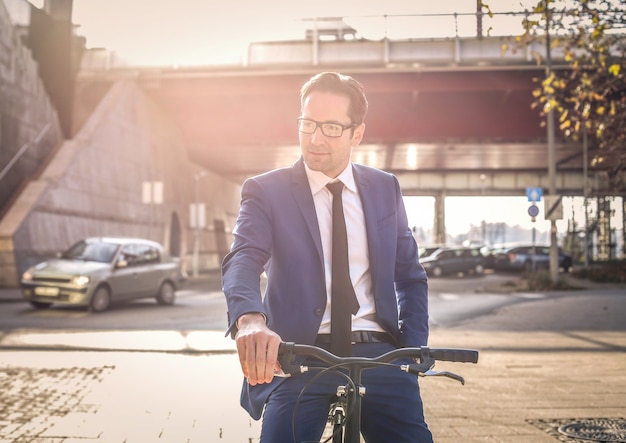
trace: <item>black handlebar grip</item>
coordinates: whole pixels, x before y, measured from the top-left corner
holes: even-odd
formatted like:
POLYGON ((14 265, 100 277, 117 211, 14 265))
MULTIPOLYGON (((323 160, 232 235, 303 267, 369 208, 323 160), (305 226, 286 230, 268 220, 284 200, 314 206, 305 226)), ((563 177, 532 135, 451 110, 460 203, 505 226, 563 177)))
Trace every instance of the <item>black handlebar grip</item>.
POLYGON ((292 343, 281 342, 279 345, 278 354, 280 356, 281 356, 289 350, 289 346, 294 344, 292 343))
POLYGON ((470 349, 438 348, 430 348, 430 356, 436 360, 454 362, 473 363, 477 363, 478 359, 479 351, 470 349))

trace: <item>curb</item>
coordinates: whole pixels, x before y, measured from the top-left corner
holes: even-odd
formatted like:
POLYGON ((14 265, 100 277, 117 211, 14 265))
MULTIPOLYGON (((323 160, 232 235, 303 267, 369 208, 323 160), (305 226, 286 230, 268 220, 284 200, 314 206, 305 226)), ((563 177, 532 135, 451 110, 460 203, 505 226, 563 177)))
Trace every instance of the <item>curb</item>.
POLYGON ((223 332, 215 331, 139 331, 135 330, 107 331, 70 331, 16 330, 0 335, 0 349, 6 350, 79 351, 164 353, 177 354, 227 354, 236 353, 236 347, 234 341, 224 336, 223 332))

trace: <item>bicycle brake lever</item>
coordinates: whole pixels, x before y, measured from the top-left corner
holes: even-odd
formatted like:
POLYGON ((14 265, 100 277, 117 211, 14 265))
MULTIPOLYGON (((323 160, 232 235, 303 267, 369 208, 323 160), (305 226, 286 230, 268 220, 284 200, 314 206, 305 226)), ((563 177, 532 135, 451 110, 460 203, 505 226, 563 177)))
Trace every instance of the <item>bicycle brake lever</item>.
POLYGON ((274 370, 274 376, 283 378, 287 378, 293 375, 301 374, 307 372, 309 369, 309 367, 304 365, 282 365, 279 371, 274 370))
POLYGON ((441 371, 439 372, 431 370, 429 370, 419 375, 422 376, 441 376, 450 378, 459 381, 463 386, 465 383, 465 381, 463 377, 457 374, 447 371, 441 371))
POLYGON ((294 349, 295 343, 281 343, 278 353, 278 360, 282 370, 274 371, 274 376, 281 377, 289 377, 292 375, 300 374, 308 371, 308 367, 294 364, 295 358, 294 349))
POLYGON ((274 370, 274 375, 275 377, 286 378, 291 377, 292 373, 288 372, 285 372, 281 367, 281 370, 274 370))
POLYGON ((404 364, 399 367, 404 371, 417 376, 421 376, 431 370, 435 363, 435 360, 431 358, 426 358, 418 363, 418 362, 410 364, 404 364))

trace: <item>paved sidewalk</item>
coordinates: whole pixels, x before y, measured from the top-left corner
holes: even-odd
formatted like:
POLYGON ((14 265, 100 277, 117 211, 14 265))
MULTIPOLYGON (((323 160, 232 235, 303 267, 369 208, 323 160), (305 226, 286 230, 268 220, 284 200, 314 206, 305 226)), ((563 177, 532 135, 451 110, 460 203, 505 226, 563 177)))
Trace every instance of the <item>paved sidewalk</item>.
MULTIPOLYGON (((577 439, 556 438, 558 424, 575 423, 588 418, 626 418, 626 332, 571 331, 565 332, 521 332, 447 330, 433 332, 430 346, 474 347, 480 350, 479 365, 439 363, 436 368, 461 373, 467 381, 464 387, 447 380, 426 379, 421 384, 428 422, 438 443, 504 442, 509 443, 534 443, 563 441, 583 442, 577 439)), ((626 436, 626 426, 621 434, 626 436)))
POLYGON ((7 302, 24 301, 23 297, 19 288, 0 288, 0 302, 7 302))
MULTIPOLYGON (((237 405, 241 377, 232 341, 223 337, 223 331, 194 331, 182 333, 169 331, 62 332, 12 331, 0 336, 0 443, 70 443, 103 442, 109 443, 204 442, 250 443, 258 441, 259 423, 251 420, 237 405)), ((421 380, 427 420, 438 443, 506 442, 511 443, 587 442, 557 434, 556 427, 570 423, 584 423, 584 419, 626 420, 626 292, 608 291, 543 301, 539 300, 507 307, 496 313, 453 328, 434 328, 431 333, 431 347, 476 347, 480 352, 479 365, 440 363, 436 369, 461 373, 466 379, 465 387, 449 379, 433 377, 421 380), (556 331, 556 321, 565 323, 566 329, 556 331)))

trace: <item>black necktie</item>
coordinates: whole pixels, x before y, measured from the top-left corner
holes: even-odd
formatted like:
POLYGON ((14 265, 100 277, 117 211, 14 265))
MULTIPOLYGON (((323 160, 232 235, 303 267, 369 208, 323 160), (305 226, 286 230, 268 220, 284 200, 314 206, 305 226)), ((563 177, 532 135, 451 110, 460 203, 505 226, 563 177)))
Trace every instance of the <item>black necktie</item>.
POLYGON ((358 313, 359 305, 350 279, 349 270, 347 234, 342 201, 343 182, 327 183, 327 187, 333 195, 333 219, 332 250, 331 297, 331 335, 330 352, 340 356, 351 356, 351 314, 358 313))

